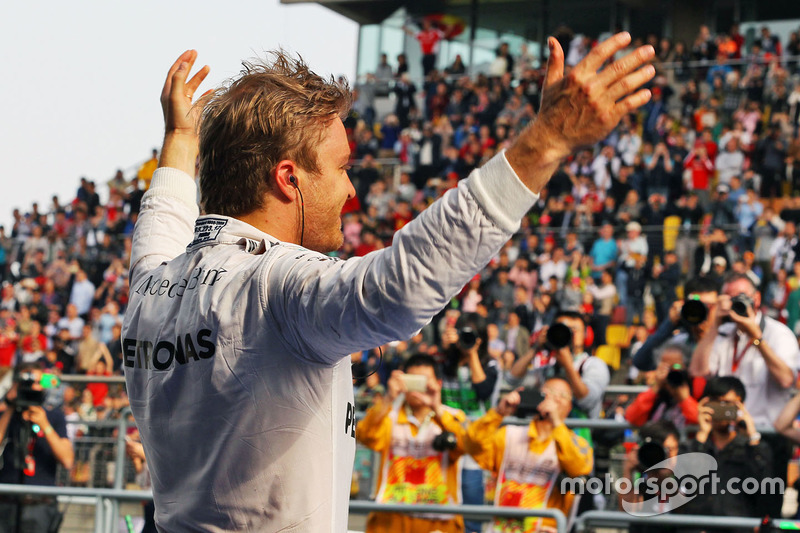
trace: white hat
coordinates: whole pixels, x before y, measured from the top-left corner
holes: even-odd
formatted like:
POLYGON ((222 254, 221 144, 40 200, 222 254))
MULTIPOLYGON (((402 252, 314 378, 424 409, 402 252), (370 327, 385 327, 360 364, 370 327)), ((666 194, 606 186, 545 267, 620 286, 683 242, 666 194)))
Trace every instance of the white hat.
POLYGON ((636 231, 640 232, 642 231, 642 227, 638 222, 634 221, 630 222, 626 225, 626 231, 636 231))

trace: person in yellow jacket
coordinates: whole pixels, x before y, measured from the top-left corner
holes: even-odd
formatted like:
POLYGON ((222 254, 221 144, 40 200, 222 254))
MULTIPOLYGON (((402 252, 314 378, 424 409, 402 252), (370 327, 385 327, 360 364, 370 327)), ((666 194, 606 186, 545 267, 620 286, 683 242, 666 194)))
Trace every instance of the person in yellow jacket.
POLYGON ((143 182, 145 191, 149 189, 153 174, 158 166, 158 151, 153 148, 151 159, 147 160, 140 168, 137 173, 137 178, 143 182))
MULTIPOLYGON (((434 358, 425 354, 417 354, 410 357, 404 366, 404 371, 393 371, 387 383, 387 393, 370 407, 356 429, 357 440, 374 451, 380 452, 380 472, 376 501, 380 503, 412 504, 460 504, 462 500, 460 492, 460 474, 466 416, 462 411, 442 405, 441 397, 441 371, 434 358)), ((433 531, 444 533, 462 533, 464 529, 463 517, 443 514, 371 513, 367 520, 366 533, 429 533, 433 531)))
MULTIPOLYGON (((528 426, 501 425, 504 417, 514 415, 521 401, 521 388, 511 392, 502 398, 496 407, 470 425, 465 438, 465 448, 481 467, 496 475, 495 505, 535 509, 554 508, 569 516, 575 494, 561 492, 558 480, 560 475, 571 477, 587 475, 593 470, 593 453, 586 440, 567 428, 564 421, 572 408, 572 393, 569 383, 559 378, 546 380, 540 391, 544 398, 535 409, 533 419, 528 426)), ((524 520, 496 518, 490 531, 496 533, 516 533, 548 530, 555 525, 554 520, 531 517, 524 520)))

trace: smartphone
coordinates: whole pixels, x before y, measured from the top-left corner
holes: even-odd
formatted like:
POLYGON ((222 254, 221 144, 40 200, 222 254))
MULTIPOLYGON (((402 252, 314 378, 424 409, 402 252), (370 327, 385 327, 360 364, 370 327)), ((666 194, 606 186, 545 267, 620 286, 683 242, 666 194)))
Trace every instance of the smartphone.
POLYGON ((712 421, 717 422, 734 422, 738 417, 738 409, 736 405, 730 402, 722 401, 711 401, 706 404, 706 407, 712 408, 712 421))
POLYGON ((403 374, 402 377, 403 381, 408 392, 419 392, 424 393, 427 389, 427 378, 426 376, 410 374, 403 374))

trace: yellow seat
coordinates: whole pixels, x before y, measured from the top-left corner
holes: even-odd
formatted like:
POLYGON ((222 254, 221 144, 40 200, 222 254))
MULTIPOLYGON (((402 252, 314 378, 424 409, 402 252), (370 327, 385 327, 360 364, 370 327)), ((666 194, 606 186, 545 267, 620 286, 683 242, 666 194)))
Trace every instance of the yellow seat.
POLYGON ((598 347, 596 351, 595 356, 599 358, 614 370, 618 370, 621 362, 621 351, 619 347, 605 344, 598 347))
POLYGON ((622 324, 610 324, 606 330, 605 341, 607 345, 618 347, 622 347, 626 345, 628 340, 628 327, 622 324))
POLYGON ((674 251, 675 249, 681 223, 681 216, 672 215, 674 216, 669 216, 664 219, 663 230, 663 235, 664 251, 674 251))

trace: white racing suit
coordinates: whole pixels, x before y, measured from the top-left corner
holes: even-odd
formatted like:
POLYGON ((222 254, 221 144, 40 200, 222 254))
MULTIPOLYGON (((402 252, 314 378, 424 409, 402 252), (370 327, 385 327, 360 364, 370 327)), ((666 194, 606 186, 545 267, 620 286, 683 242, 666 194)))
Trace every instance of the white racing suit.
POLYGON ((494 256, 513 233, 537 197, 521 183, 501 153, 395 234, 392 247, 343 262, 274 238, 237 219, 213 215, 198 217, 194 180, 176 169, 159 168, 144 199, 133 239, 129 304, 123 328, 123 364, 132 410, 141 433, 152 480, 158 528, 162 531, 345 532, 355 445, 355 414, 349 353, 408 338, 429 321, 494 256))

